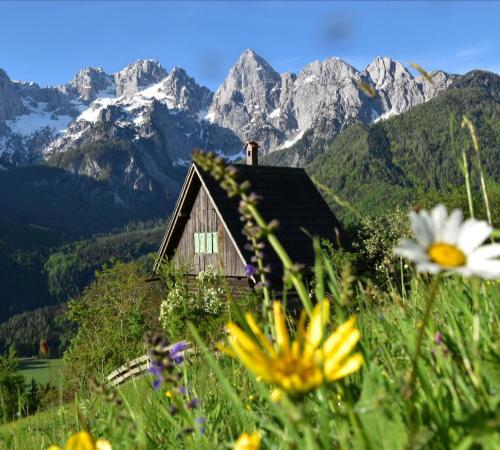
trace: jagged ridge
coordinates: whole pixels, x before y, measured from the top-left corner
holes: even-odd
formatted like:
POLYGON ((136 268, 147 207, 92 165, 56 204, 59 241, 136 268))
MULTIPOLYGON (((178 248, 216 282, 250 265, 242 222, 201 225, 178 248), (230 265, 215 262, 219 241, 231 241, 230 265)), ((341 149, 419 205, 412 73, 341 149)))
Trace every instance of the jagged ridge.
POLYGON ((201 86, 182 69, 177 67, 169 74, 156 60, 140 60, 111 75, 100 68, 84 68, 66 85, 44 89, 33 83, 23 83, 10 80, 5 72, 0 72, 0 170, 11 165, 30 164, 44 159, 80 174, 100 179, 110 170, 90 154, 71 158, 77 148, 90 148, 94 143, 108 142, 111 149, 118 142, 128 142, 131 149, 124 177, 115 181, 133 189, 150 190, 154 184, 174 190, 178 182, 175 167, 188 161, 193 148, 206 148, 237 157, 245 140, 252 138, 260 142, 265 153, 292 146, 307 132, 312 143, 329 140, 349 124, 357 122, 367 123, 401 113, 433 97, 458 77, 441 72, 433 73, 435 82, 432 86, 420 77, 415 77, 399 63, 389 58, 375 58, 362 73, 339 58, 333 58, 308 64, 298 75, 289 73, 279 74, 261 57, 251 50, 246 50, 231 69, 226 79, 215 93, 201 86), (378 97, 373 101, 358 87, 361 81, 371 84, 377 89, 378 97), (68 152, 65 158, 57 156, 68 152))

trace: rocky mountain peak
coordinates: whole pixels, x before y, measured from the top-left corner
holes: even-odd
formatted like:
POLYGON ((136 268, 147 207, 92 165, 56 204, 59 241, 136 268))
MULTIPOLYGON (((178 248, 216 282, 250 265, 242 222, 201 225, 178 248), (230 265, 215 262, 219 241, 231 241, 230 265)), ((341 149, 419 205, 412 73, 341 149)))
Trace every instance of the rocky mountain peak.
POLYGON ((118 96, 134 94, 140 90, 145 88, 158 82, 167 76, 167 72, 157 60, 149 59, 145 59, 143 60, 139 60, 127 66, 123 69, 113 75, 114 80, 116 87, 116 95, 118 96))
POLYGON ((378 94, 377 99, 378 108, 382 114, 379 118, 384 119, 407 110, 417 104, 424 102, 426 98, 421 83, 413 77, 410 71, 405 68, 400 62, 388 57, 376 57, 366 68, 363 74, 372 83, 378 94))
POLYGON ((414 78, 409 71, 399 62, 389 57, 377 57, 366 67, 365 72, 375 84, 375 88, 379 89, 396 80, 401 79, 410 80, 414 78))
POLYGON ((266 115, 275 110, 279 106, 281 86, 281 76, 261 57, 249 49, 243 52, 235 64, 230 70, 227 77, 214 95, 209 114, 210 119, 223 126, 238 130, 238 134, 244 139, 255 133, 258 126, 266 115))
POLYGON ((3 69, 0 69, 0 121, 9 119, 24 112, 25 108, 21 100, 15 85, 7 74, 3 69))
POLYGON ((161 82, 144 91, 142 94, 148 96, 150 92, 156 98, 163 98, 170 109, 186 110, 195 114, 202 111, 207 111, 212 98, 213 93, 208 88, 198 85, 194 79, 188 75, 184 69, 180 67, 174 67, 168 76, 164 78, 161 82))
POLYGON ((68 84, 71 88, 74 88, 83 101, 90 102, 99 97, 108 97, 115 94, 113 78, 106 74, 102 68, 95 68, 89 67, 80 70, 68 84))
POLYGON ((448 88, 453 83, 455 79, 460 78, 456 75, 450 74, 440 70, 430 72, 432 83, 421 75, 417 76, 415 79, 420 85, 426 101, 434 97, 439 92, 443 90, 448 88))
POLYGON ((234 84, 234 88, 241 89, 251 88, 258 84, 259 84, 263 87, 270 83, 274 83, 280 79, 280 75, 274 70, 270 64, 252 50, 248 49, 242 53, 234 66, 232 67, 226 80, 234 84))
POLYGON ((307 65, 299 74, 297 78, 297 86, 306 84, 318 85, 324 87, 328 85, 337 88, 337 83, 341 80, 349 80, 358 76, 358 71, 340 58, 332 57, 334 58, 329 58, 322 62, 320 61, 315 61, 307 65))

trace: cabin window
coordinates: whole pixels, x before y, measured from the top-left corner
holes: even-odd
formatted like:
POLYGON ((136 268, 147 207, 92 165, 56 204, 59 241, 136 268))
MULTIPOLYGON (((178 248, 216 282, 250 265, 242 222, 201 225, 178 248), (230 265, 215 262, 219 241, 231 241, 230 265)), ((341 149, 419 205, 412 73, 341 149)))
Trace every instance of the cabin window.
POLYGON ((212 237, 211 233, 206 233, 206 253, 212 253, 212 237))
POLYGON ((218 234, 217 232, 213 232, 211 233, 212 237, 212 249, 213 253, 218 253, 218 234))
POLYGON ((199 254, 200 253, 199 242, 199 234, 201 233, 194 233, 194 240, 195 254, 199 254))
POLYGON ((213 254, 218 253, 218 236, 217 232, 211 232, 207 233, 194 233, 194 248, 195 254, 213 254))

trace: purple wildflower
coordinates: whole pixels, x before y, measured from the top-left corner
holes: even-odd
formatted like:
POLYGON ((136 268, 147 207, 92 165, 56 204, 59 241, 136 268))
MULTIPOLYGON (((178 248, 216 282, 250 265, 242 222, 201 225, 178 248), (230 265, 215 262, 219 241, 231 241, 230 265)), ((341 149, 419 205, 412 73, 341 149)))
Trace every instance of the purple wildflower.
POLYGON ((439 345, 440 343, 441 345, 443 341, 443 337, 442 333, 438 332, 437 332, 434 338, 434 342, 439 345))
POLYGON ((187 344, 184 342, 179 342, 175 344, 174 344, 171 349, 171 354, 176 354, 182 352, 187 348, 187 344))
POLYGON ((196 409, 199 405, 199 400, 196 398, 194 398, 186 404, 186 407, 189 409, 196 409))
POLYGON ((180 385, 182 386, 179 386, 178 391, 180 395, 185 395, 187 391, 185 387, 185 386, 180 385))
POLYGON ((160 365, 154 362, 153 362, 149 368, 150 369, 148 369, 151 374, 156 377, 161 377, 162 375, 162 369, 160 365))
POLYGON ((155 390, 158 390, 161 385, 164 381, 164 378, 162 373, 163 369, 160 364, 156 363, 158 362, 153 362, 149 368, 148 370, 150 374, 152 374, 154 378, 153 382, 153 386, 155 390))
POLYGON ((257 269, 254 265, 250 264, 246 264, 248 265, 245 265, 245 273, 247 277, 251 277, 255 275, 257 273, 257 269))
POLYGON ((204 435, 206 431, 206 425, 205 427, 206 422, 206 418, 203 416, 201 417, 200 417, 195 420, 196 424, 200 425, 200 429, 199 430, 202 435, 204 435))
POLYGON ((174 344, 170 352, 170 356, 173 361, 177 364, 183 363, 184 359, 183 354, 179 354, 182 353, 187 348, 187 344, 183 342, 179 342, 175 344, 174 344))

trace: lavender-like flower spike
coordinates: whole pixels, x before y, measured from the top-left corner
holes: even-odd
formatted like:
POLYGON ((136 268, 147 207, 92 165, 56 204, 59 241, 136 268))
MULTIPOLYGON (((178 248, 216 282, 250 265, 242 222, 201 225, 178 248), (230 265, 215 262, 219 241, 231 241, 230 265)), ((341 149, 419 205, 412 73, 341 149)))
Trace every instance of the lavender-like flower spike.
POLYGON ((196 419, 195 422, 198 425, 200 425, 200 429, 199 430, 202 435, 204 435, 206 431, 206 418, 203 416, 196 419))
POLYGON ((162 373, 163 369, 158 363, 154 362, 153 362, 149 368, 148 370, 150 374, 152 374, 154 378, 153 382, 153 386, 155 390, 158 390, 163 383, 164 382, 164 378, 162 373))
POLYGON ((184 352, 187 347, 187 344, 183 342, 179 342, 175 344, 174 345, 170 352, 170 358, 177 364, 181 364, 184 360, 184 356, 180 353, 184 352))
POLYGON ((171 354, 174 355, 178 353, 182 352, 187 348, 187 344, 184 342, 178 342, 173 345, 171 349, 171 354))
POLYGON ((149 368, 150 369, 148 369, 151 374, 156 377, 161 377, 162 375, 162 368, 155 362, 153 362, 149 368))

